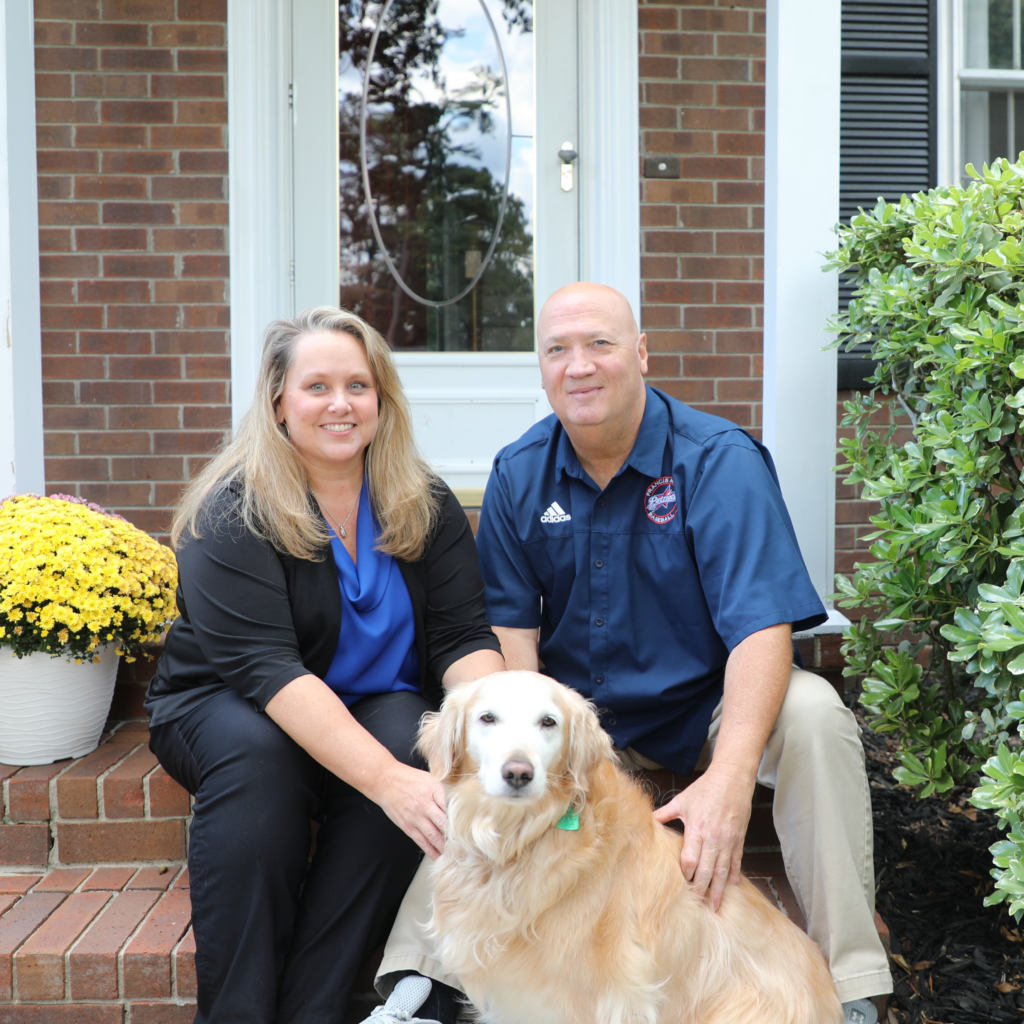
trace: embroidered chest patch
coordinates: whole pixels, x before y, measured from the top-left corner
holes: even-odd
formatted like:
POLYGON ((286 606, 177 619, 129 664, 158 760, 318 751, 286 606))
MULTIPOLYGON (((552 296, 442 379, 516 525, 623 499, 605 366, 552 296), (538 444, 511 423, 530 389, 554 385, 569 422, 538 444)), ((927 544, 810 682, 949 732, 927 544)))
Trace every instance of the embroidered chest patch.
POLYGON ((672 476, 663 476, 652 482, 647 488, 644 499, 646 515, 653 522, 660 525, 667 523, 676 516, 678 509, 678 500, 672 476))

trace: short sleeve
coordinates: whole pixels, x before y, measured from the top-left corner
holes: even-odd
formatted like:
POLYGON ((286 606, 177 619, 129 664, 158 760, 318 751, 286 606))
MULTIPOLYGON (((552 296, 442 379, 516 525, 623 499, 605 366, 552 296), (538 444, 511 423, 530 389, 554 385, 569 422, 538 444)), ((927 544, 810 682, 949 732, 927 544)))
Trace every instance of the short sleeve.
POLYGON ((759 630, 788 621, 796 630, 806 629, 828 618, 807 572, 783 498, 767 458, 756 447, 727 443, 708 451, 687 504, 686 530, 697 565, 705 598, 719 636, 730 651, 746 637, 759 630))
POLYGON ((522 542, 515 528, 512 505, 498 454, 486 489, 478 527, 477 542, 484 583, 484 598, 490 625, 511 628, 533 629, 541 626, 541 601, 542 589, 530 565, 522 542))

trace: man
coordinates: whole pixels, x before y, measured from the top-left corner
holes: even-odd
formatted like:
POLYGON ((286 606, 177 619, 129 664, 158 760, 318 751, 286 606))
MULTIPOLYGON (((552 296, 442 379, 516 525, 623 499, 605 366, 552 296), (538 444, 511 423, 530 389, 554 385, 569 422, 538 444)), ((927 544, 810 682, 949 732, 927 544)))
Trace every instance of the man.
MULTIPOLYGON (((878 1017, 869 997, 892 991, 887 961, 873 924, 874 889, 870 798, 856 722, 826 681, 792 666, 791 632, 823 622, 826 614, 808 578, 768 452, 734 424, 695 411, 644 384, 648 351, 624 296, 605 286, 581 283, 562 288, 546 301, 537 323, 542 384, 555 413, 497 455, 482 510, 478 539, 487 608, 509 668, 542 669, 595 701, 624 761, 644 767, 666 766, 683 775, 702 767, 702 776, 655 814, 662 823, 678 817, 685 827, 680 869, 717 911, 725 886, 737 881, 755 783, 775 788, 774 817, 790 879, 813 937, 825 950, 849 1023, 872 1024, 878 1017)), ((429 954, 421 929, 429 896, 422 869, 401 911, 378 978, 411 971, 452 984, 429 954)))

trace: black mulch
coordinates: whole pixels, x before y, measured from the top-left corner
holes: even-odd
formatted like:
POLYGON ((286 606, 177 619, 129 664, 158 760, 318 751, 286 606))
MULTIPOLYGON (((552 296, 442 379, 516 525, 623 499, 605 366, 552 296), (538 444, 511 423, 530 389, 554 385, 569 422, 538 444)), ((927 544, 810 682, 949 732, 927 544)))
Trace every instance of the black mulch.
POLYGON ((933 797, 920 802, 912 793, 895 787, 891 772, 898 763, 890 740, 863 729, 873 801, 877 908, 891 932, 894 991, 888 1024, 998 1024, 1021 1021, 1024 1016, 1024 924, 1018 926, 1003 905, 987 908, 981 904, 985 895, 992 891, 990 845, 1002 837, 993 814, 971 808, 968 788, 954 790, 948 799, 933 797))

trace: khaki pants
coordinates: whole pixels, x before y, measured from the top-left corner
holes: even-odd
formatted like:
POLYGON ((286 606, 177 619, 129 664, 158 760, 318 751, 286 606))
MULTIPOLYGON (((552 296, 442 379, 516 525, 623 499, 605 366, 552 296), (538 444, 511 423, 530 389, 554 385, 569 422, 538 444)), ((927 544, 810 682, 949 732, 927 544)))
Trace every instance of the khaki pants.
MULTIPOLYGON (((855 718, 824 679, 794 667, 782 709, 764 751, 757 777, 759 783, 775 790, 773 814, 788 877, 808 924, 808 932, 826 954, 842 1002, 893 991, 887 959, 874 926, 873 838, 870 795, 865 769, 864 755, 855 718)), ((425 859, 411 884, 390 935, 375 984, 382 997, 390 993, 398 972, 414 971, 458 989, 458 980, 437 960, 435 944, 427 933, 432 897, 428 870, 430 861, 425 859)), ((720 725, 721 703, 714 714, 700 764, 709 764, 720 725)), ((638 757, 648 768, 652 763, 638 757)))

